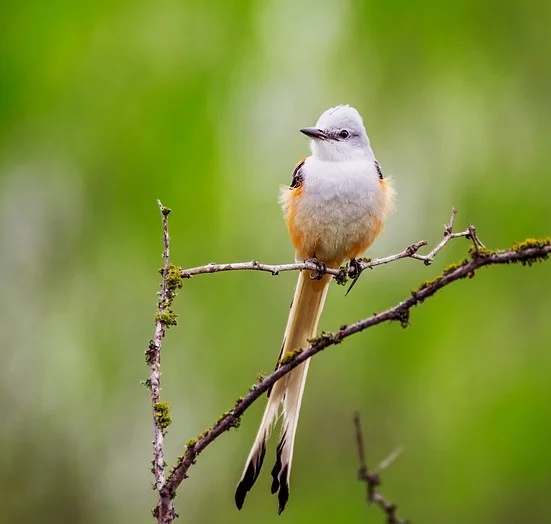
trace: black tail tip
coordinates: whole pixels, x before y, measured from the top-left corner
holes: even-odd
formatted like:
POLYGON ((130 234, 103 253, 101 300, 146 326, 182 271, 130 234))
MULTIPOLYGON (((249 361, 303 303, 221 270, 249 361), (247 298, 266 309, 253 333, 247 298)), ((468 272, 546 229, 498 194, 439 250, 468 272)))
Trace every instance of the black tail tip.
POLYGON ((278 499, 279 505, 278 514, 280 515, 284 510, 288 501, 289 497, 289 483, 288 466, 285 466, 278 475, 276 471, 272 471, 273 476, 273 480, 272 484, 271 489, 272 494, 278 493, 278 499))
POLYGON ((256 459, 251 459, 246 468, 245 472, 237 486, 234 499, 237 509, 241 511, 247 494, 252 488, 256 481, 264 460, 266 450, 265 441, 263 441, 260 449, 260 453, 256 456, 256 459))
POLYGON ((279 492, 278 497, 279 506, 278 511, 278 515, 282 515, 281 514, 285 509, 287 502, 288 502, 289 494, 288 490, 283 489, 279 492))
POLYGON ((288 501, 289 497, 289 486, 286 476, 285 480, 281 483, 278 495, 279 509, 278 514, 281 514, 284 510, 288 501))
POLYGON ((240 510, 242 509, 248 490, 244 487, 243 482, 240 482, 237 487, 234 498, 237 509, 240 510))

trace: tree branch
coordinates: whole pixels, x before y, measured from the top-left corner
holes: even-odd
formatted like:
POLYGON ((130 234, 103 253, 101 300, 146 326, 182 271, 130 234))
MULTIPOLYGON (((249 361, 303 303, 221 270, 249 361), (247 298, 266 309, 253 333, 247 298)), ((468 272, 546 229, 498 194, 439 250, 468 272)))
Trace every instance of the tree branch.
POLYGON ((366 464, 363 436, 361 427, 359 414, 355 413, 354 420, 357 446, 360 466, 358 472, 358 478, 366 483, 366 495, 368 504, 374 503, 383 511, 387 518, 387 524, 408 524, 408 522, 401 519, 396 515, 397 505, 389 502, 385 498, 377 489, 381 484, 380 476, 378 472, 387 468, 396 458, 400 451, 394 452, 386 459, 382 462, 377 471, 370 472, 366 464))
MULTIPOLYGON (((473 240, 474 246, 470 251, 470 256, 459 263, 446 268, 442 274, 431 281, 425 282, 400 303, 382 312, 373 315, 348 326, 344 326, 336 332, 323 334, 312 341, 309 348, 297 350, 280 361, 280 365, 274 372, 251 387, 247 395, 237 401, 233 408, 222 415, 214 425, 196 438, 189 441, 183 455, 178 459, 161 491, 162 498, 172 500, 180 483, 187 477, 187 473, 200 453, 224 432, 239 425, 241 415, 264 393, 278 380, 300 364, 326 348, 339 343, 354 334, 382 323, 392 321, 399 321, 404 328, 408 325, 410 310, 448 285, 466 277, 472 278, 480 268, 490 265, 518 263, 529 266, 534 262, 547 259, 551 250, 551 239, 529 240, 513 245, 511 249, 499 251, 489 251, 477 240, 474 228, 470 228, 461 234, 452 234, 450 225, 450 232, 441 244, 425 257, 433 256, 453 237, 464 236, 473 240)), ((268 271, 276 274, 282 270, 305 269, 320 271, 316 265, 299 264, 280 266, 271 266, 253 262, 241 264, 210 265, 179 272, 181 277, 188 278, 193 274, 212 273, 212 272, 245 269, 268 271)), ((411 253, 403 255, 393 255, 393 260, 406 257, 413 258, 411 253)), ((377 264, 388 263, 389 260, 377 264)))
POLYGON ((170 417, 167 403, 160 400, 161 380, 160 364, 162 343, 167 328, 170 324, 167 320, 171 314, 170 306, 174 297, 174 291, 171 287, 169 279, 170 255, 170 241, 168 227, 168 217, 170 210, 157 201, 162 220, 163 236, 163 267, 161 271, 162 277, 158 302, 158 309, 155 316, 155 327, 153 339, 149 343, 144 356, 149 367, 149 377, 146 383, 150 392, 153 417, 153 428, 154 432, 153 445, 152 471, 154 478, 154 488, 160 495, 159 501, 154 511, 154 515, 157 519, 159 524, 170 524, 175 517, 173 498, 162 496, 162 490, 165 484, 164 436, 166 428, 170 423, 170 417))

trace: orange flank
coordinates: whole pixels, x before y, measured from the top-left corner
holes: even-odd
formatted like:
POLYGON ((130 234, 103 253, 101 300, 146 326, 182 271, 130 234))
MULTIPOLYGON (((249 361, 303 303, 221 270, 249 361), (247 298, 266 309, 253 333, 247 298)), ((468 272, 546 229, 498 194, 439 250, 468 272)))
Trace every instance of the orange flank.
POLYGON ((371 245, 380 233, 383 227, 383 222, 378 220, 377 220, 373 228, 366 235, 361 238, 354 244, 351 247, 343 259, 353 259, 357 258, 365 252, 371 245))
POLYGON ((297 210, 297 204, 303 192, 303 186, 301 185, 296 188, 290 190, 288 196, 288 210, 286 216, 287 225, 292 243, 299 254, 303 254, 303 233, 295 226, 295 222, 297 210))
POLYGON ((388 187, 387 179, 385 178, 381 178, 380 177, 379 182, 381 186, 385 192, 387 191, 388 187))

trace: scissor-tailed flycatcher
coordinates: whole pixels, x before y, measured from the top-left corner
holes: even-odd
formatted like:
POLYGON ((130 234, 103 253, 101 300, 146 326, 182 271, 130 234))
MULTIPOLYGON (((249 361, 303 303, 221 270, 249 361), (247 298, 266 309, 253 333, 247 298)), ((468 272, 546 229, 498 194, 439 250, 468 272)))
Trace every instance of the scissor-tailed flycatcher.
MULTIPOLYGON (((311 138, 311 155, 295 166, 290 187, 282 188, 280 200, 297 261, 313 259, 329 267, 338 268, 345 260, 358 258, 372 243, 381 231, 385 220, 391 210, 394 192, 389 182, 385 179, 374 155, 360 115, 356 109, 344 104, 324 111, 314 128, 306 128, 299 130, 311 138)), ((283 512, 289 496, 289 482, 294 442, 302 397, 309 364, 309 359, 279 380, 269 393, 269 399, 254 443, 249 455, 235 494, 236 506, 241 509, 247 493, 255 483, 262 465, 270 432, 278 417, 280 402, 283 406, 282 435, 277 448, 275 465, 272 470, 272 493, 278 492, 279 513, 283 512)), ((301 271, 299 277, 283 341, 280 358, 294 350, 308 347, 308 339, 314 338, 332 275, 325 275, 319 279, 313 279, 311 272, 301 271)))

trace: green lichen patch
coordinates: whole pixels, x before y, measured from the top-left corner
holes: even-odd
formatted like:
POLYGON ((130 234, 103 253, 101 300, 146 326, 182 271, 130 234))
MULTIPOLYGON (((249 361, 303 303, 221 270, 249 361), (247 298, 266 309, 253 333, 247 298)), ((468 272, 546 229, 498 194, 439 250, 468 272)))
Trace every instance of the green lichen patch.
POLYGON ((512 247, 515 251, 519 252, 524 251, 528 249, 535 248, 543 248, 551 245, 551 236, 546 238, 536 239, 532 238, 528 238, 521 242, 514 243, 512 247))
MULTIPOLYGON (((241 418, 236 416, 235 415, 233 410, 229 411, 227 414, 230 420, 230 428, 239 428, 241 423, 241 418)), ((236 400, 236 405, 238 405, 241 399, 236 400)))
POLYGON ((452 263, 445 267, 445 268, 443 272, 443 275, 447 275, 453 272, 458 269, 464 265, 464 263, 456 264, 458 263, 452 263))
MULTIPOLYGON (((236 417, 233 410, 229 410, 221 414, 216 421, 215 426, 220 425, 225 419, 229 420, 229 424, 228 429, 233 428, 239 428, 241 421, 240 417, 236 417)), ((243 399, 241 398, 236 401, 236 405, 243 399)), ((210 430, 214 428, 209 428, 210 430)))
POLYGON ((412 293, 417 293, 422 290, 432 286, 434 284, 440 279, 440 276, 439 276, 432 279, 426 280, 422 282, 416 291, 412 291, 412 293))
POLYGON ((167 269, 166 276, 166 280, 167 290, 175 295, 176 291, 182 288, 183 284, 181 275, 183 271, 179 267, 171 263, 167 269))
POLYGON ((473 258, 481 258, 488 257, 498 252, 499 251, 493 250, 491 250, 483 246, 478 245, 475 247, 476 246, 471 246, 468 251, 470 257, 473 258))
MULTIPOLYGON (((421 283, 417 290, 412 290, 411 294, 416 298, 418 293, 424 289, 431 287, 444 277, 465 266, 469 261, 465 259, 459 263, 451 263, 444 269, 442 274, 435 277, 435 278, 427 280, 421 283)), ((473 276, 472 274, 468 274, 469 277, 473 276)))
POLYGON ((288 363, 292 361, 298 355, 303 352, 303 349, 299 348, 298 349, 285 353, 282 357, 278 362, 279 365, 283 365, 288 363))
MULTIPOLYGON (((521 242, 514 243, 512 247, 517 253, 521 254, 532 249, 541 249, 551 245, 551 236, 546 238, 537 239, 533 238, 528 238, 521 242)), ((549 258, 549 254, 545 253, 538 256, 533 256, 528 259, 521 259, 520 261, 522 265, 527 265, 531 266, 533 263, 543 261, 549 258)))
MULTIPOLYGON (((194 439, 189 439, 186 445, 186 452, 178 457, 175 464, 171 469, 168 476, 167 481, 168 483, 175 472, 179 465, 183 463, 186 457, 187 452, 195 446, 196 440, 194 439)), ((184 479, 186 479, 189 477, 186 475, 184 475, 184 479)))
POLYGON ((339 337, 335 333, 327 332, 322 331, 320 335, 311 339, 308 339, 309 344, 312 346, 322 343, 337 344, 341 342, 341 338, 339 337))
POLYGON ((171 423, 170 408, 168 401, 160 401, 154 404, 154 409, 155 419, 157 424, 161 429, 164 434, 166 430, 171 423))
POLYGON ((161 312, 157 311, 154 317, 155 322, 160 322, 166 327, 177 326, 177 316, 171 309, 167 309, 161 312))

